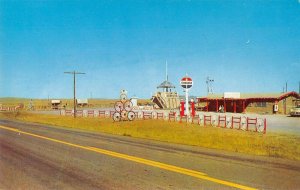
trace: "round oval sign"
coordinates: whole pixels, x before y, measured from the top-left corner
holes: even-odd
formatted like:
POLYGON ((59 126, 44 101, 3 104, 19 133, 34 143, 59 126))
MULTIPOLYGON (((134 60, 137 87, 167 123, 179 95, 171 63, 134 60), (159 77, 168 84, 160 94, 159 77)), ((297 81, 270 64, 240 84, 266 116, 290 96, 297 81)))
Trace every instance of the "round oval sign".
POLYGON ((188 89, 192 87, 193 86, 193 82, 191 78, 187 76, 186 76, 182 78, 180 82, 181 86, 186 89, 188 89))

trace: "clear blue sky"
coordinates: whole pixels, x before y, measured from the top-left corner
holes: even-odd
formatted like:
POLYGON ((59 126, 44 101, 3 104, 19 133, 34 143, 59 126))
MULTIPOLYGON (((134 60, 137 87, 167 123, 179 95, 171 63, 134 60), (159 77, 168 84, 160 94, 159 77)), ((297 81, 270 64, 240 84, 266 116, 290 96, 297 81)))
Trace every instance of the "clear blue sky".
POLYGON ((165 79, 165 60, 169 61, 169 78, 177 87, 177 91, 182 94, 182 89, 179 84, 179 80, 187 73, 194 79, 194 86, 190 92, 195 96, 206 95, 206 85, 205 80, 207 76, 214 78, 214 91, 219 94, 228 91, 253 93, 260 92, 281 92, 287 80, 289 90, 298 91, 298 83, 300 79, 300 4, 298 0, 274 1, 202 1, 198 0, 134 1, 108 1, 8 1, 2 0, 0 4, 0 97, 17 97, 48 98, 72 97, 72 77, 62 72, 75 70, 88 73, 78 77, 78 98, 89 98, 91 94, 95 98, 117 98, 121 89, 127 89, 130 96, 135 95, 141 98, 150 98, 151 93, 156 92, 156 87, 165 79))

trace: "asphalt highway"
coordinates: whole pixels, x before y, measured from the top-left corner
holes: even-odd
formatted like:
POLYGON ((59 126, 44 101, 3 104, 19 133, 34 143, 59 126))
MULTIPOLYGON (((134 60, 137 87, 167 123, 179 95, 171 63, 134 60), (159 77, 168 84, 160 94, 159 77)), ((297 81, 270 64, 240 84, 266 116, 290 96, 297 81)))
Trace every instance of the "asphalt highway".
POLYGON ((4 120, 0 120, 0 189, 101 189, 197 189, 300 189, 300 162, 280 159, 247 155, 203 148, 165 143, 122 136, 116 136, 100 133, 87 132, 79 130, 62 128, 58 127, 4 120))

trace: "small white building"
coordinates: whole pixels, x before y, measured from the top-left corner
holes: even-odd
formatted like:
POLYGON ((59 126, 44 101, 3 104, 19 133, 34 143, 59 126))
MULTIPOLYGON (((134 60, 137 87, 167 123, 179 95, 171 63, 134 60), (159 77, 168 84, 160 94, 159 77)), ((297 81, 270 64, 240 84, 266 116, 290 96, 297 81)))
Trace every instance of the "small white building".
POLYGON ((239 99, 241 97, 240 92, 224 92, 224 93, 223 97, 226 98, 239 99))
POLYGON ((79 106, 83 106, 81 107, 88 105, 88 99, 76 99, 77 105, 79 106))
POLYGON ((156 88, 160 89, 164 89, 161 91, 159 91, 154 94, 156 95, 153 95, 151 100, 155 105, 156 108, 165 109, 174 109, 179 107, 180 102, 178 93, 175 91, 172 92, 172 89, 175 89, 175 86, 170 82, 167 79, 156 88))
POLYGON ((138 98, 137 97, 133 97, 129 100, 131 101, 133 107, 137 106, 138 105, 137 101, 138 103, 138 98))
POLYGON ((51 100, 51 105, 52 109, 58 109, 60 104, 63 102, 60 100, 56 100, 58 99, 54 100, 51 100))

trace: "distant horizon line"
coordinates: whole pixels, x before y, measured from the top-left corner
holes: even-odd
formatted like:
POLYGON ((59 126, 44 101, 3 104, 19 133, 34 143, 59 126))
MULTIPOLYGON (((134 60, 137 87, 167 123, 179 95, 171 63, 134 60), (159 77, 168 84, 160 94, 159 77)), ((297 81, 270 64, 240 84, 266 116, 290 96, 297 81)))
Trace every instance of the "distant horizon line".
MULTIPOLYGON (((0 97, 0 99, 32 99, 45 100, 64 99, 68 99, 73 100, 73 98, 71 97, 68 98, 64 97, 41 98, 33 97, 26 97, 4 96, 5 97, 0 97)), ((281 92, 248 92, 239 92, 242 94, 274 94, 274 93, 278 94, 282 94, 291 92, 295 92, 300 94, 299 92, 292 90, 293 91, 281 92)), ((94 99, 111 100, 117 100, 120 98, 111 98, 97 97, 93 97, 91 98, 75 98, 78 99, 94 99)), ((140 98, 136 96, 132 96, 140 99, 151 99, 151 97, 147 98, 144 97, 140 98)), ((204 97, 208 95, 197 96, 193 95, 192 95, 189 96, 192 97, 204 97)), ((219 95, 224 93, 214 93, 212 94, 219 95)), ((178 96, 182 96, 184 95, 180 95, 178 96)))
MULTIPOLYGON (((0 99, 10 98, 11 99, 35 99, 44 100, 48 100, 48 98, 44 98, 28 97, 0 97, 0 99)), ((111 100, 120 99, 118 98, 75 98, 78 99, 104 99, 111 100)), ((64 98, 49 98, 49 100, 58 99, 72 99, 73 101, 73 98, 68 98, 62 97, 64 98)), ((142 99, 144 99, 143 97, 142 99)))

